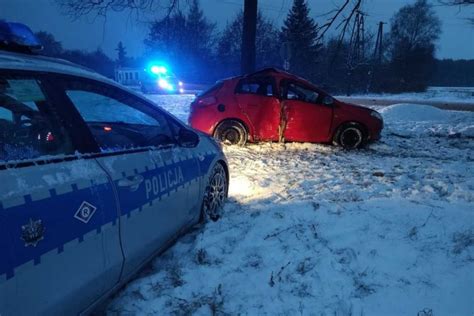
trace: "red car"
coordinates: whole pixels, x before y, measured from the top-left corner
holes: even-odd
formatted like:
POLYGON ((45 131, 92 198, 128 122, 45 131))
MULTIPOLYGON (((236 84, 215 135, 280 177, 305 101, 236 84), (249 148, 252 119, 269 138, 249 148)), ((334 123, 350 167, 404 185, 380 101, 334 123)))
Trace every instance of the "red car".
POLYGON ((255 73, 220 81, 208 90, 201 93, 191 105, 191 111, 189 122, 192 127, 215 137, 225 143, 242 145, 247 142, 274 141, 329 143, 338 144, 348 149, 358 148, 370 141, 378 140, 383 126, 382 116, 376 111, 367 108, 338 101, 306 80, 286 72, 274 69, 265 69, 255 73))

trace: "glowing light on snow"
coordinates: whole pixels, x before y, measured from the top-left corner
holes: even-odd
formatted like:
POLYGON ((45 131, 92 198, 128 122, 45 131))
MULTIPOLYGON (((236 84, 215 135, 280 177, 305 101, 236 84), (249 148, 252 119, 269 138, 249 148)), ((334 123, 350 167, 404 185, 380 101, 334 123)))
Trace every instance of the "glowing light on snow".
POLYGON ((247 177, 239 176, 238 177, 231 179, 229 189, 229 195, 245 196, 249 196, 253 194, 253 184, 249 181, 247 177))

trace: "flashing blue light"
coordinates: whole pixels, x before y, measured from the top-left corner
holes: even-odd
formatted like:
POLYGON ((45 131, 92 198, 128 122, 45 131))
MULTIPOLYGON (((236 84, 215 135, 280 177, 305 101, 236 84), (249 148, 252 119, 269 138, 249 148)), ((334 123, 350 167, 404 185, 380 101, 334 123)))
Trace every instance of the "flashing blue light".
POLYGON ((165 90, 172 91, 174 90, 174 87, 165 79, 162 78, 158 80, 158 83, 159 87, 165 90))
POLYGON ((7 45, 11 45, 11 44, 20 46, 27 47, 34 49, 40 49, 43 47, 29 27, 21 23, 8 22, 0 20, 0 41, 7 45))
POLYGON ((162 66, 154 65, 150 67, 150 71, 155 74, 158 75, 162 74, 166 74, 167 72, 167 71, 166 67, 162 66))

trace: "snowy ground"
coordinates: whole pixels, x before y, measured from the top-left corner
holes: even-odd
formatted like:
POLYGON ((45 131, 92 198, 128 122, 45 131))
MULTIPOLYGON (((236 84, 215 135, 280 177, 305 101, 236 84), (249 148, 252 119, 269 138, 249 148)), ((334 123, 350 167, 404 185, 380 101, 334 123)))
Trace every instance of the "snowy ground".
MULTIPOLYGON (((221 220, 197 229, 184 237, 118 294, 108 307, 108 314, 245 315, 418 315, 474 315, 474 113, 441 111, 427 106, 398 105, 382 109, 386 127, 381 141, 364 150, 348 152, 329 146, 310 144, 273 144, 251 145, 244 148, 225 148, 231 171, 230 197, 221 220)), ((155 101, 186 122, 191 96, 169 97, 154 96, 155 101)))
POLYGON ((407 93, 391 94, 387 93, 383 94, 375 94, 371 93, 367 94, 354 94, 350 96, 353 98, 368 98, 378 100, 388 100, 411 101, 417 100, 421 101, 440 102, 467 104, 474 104, 474 87, 429 87, 426 92, 416 93, 407 93))

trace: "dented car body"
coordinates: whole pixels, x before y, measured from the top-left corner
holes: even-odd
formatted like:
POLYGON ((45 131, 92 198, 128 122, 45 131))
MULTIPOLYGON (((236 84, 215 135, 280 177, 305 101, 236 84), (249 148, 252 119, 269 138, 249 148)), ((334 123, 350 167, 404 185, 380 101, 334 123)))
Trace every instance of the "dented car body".
POLYGON ((191 114, 189 120, 191 126, 206 133, 231 143, 242 143, 240 135, 232 130, 244 129, 245 141, 253 142, 266 141, 281 141, 327 143, 335 142, 341 144, 345 147, 359 147, 370 141, 378 140, 383 126, 382 118, 377 112, 367 108, 338 101, 306 80, 285 72, 274 69, 266 69, 249 75, 232 78, 218 82, 215 86, 198 96, 191 106, 191 114))

